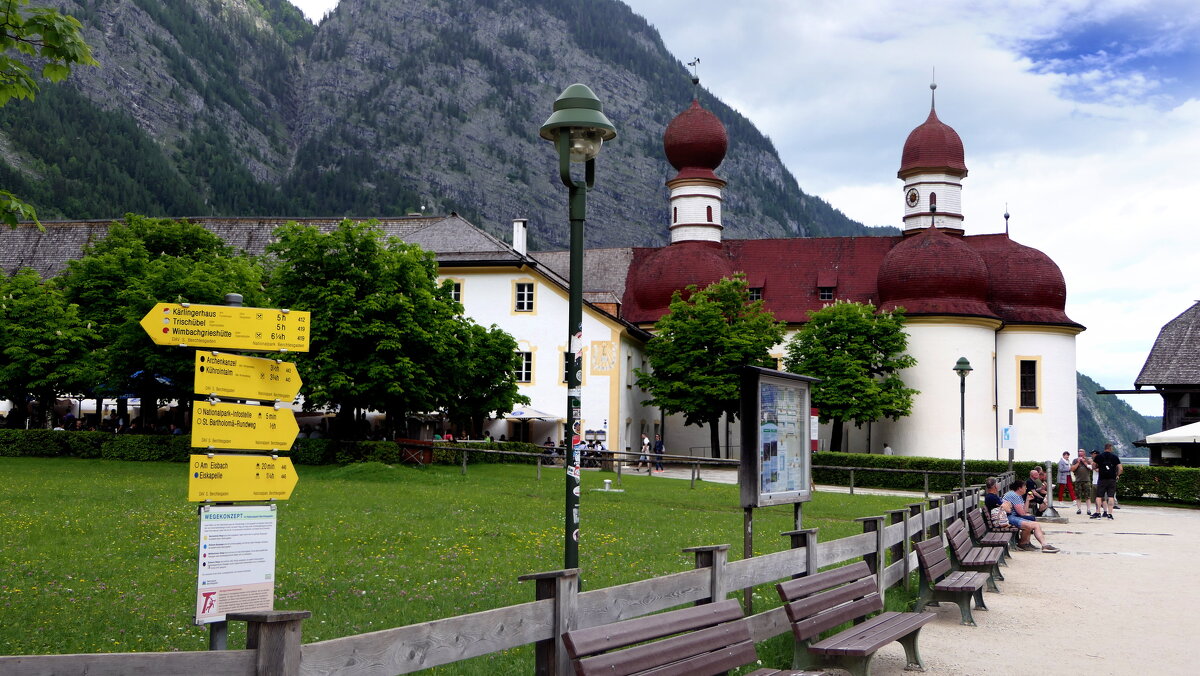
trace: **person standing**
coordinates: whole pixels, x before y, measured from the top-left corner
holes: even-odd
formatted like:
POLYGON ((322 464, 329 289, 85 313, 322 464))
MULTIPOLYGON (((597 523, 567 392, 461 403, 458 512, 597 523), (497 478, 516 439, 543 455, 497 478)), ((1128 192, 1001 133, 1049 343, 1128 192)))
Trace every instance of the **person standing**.
POLYGON ((1093 466, 1084 449, 1078 449, 1078 455, 1071 464, 1072 476, 1078 499, 1075 504, 1077 514, 1082 514, 1082 507, 1086 505, 1087 515, 1092 515, 1093 479, 1093 466))
POLYGON ((1056 483, 1058 484, 1057 499, 1062 503, 1065 494, 1069 493, 1074 504, 1078 505, 1078 500, 1076 490, 1074 486, 1071 470, 1071 463, 1069 451, 1064 451, 1061 458, 1058 463, 1058 469, 1056 477, 1056 483))
POLYGON ((651 446, 650 442, 645 433, 642 433, 641 438, 641 446, 638 461, 634 468, 638 469, 646 466, 649 474, 649 454, 651 446))
POLYGON ((1103 452, 1096 457, 1096 471, 1098 475, 1096 502, 1097 511, 1091 518, 1102 518, 1114 519, 1113 512, 1117 481, 1123 469, 1120 459, 1112 450, 1112 443, 1106 443, 1103 452))
POLYGON ((654 457, 654 471, 660 473, 665 472, 662 460, 665 450, 664 444, 660 435, 656 434, 653 447, 654 457))

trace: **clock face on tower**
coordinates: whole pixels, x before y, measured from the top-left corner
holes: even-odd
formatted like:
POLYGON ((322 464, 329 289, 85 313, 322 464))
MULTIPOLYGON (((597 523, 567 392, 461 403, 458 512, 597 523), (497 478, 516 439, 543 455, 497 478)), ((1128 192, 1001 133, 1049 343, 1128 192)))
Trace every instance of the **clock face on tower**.
POLYGON ((906 196, 906 202, 909 207, 914 207, 918 204, 919 200, 919 192, 914 188, 908 190, 906 196))

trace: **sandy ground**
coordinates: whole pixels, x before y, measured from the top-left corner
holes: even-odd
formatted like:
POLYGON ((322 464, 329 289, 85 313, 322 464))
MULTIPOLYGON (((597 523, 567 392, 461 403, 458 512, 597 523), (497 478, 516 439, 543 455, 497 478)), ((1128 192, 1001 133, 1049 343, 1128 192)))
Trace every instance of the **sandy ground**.
MULTIPOLYGON (((988 611, 975 611, 976 627, 961 626, 957 606, 946 602, 930 610, 939 616, 922 630, 919 646, 929 675, 982 675, 1034 671, 1039 674, 1110 674, 1183 675, 1200 674, 1195 641, 1199 641, 1200 582, 1195 574, 1200 561, 1200 511, 1165 508, 1128 506, 1114 512, 1115 520, 1091 520, 1068 509, 1059 510, 1071 523, 1044 525, 1048 541, 1063 550, 1057 554, 1014 551, 998 593, 984 593, 988 611)), ((877 652, 872 671, 875 676, 903 675, 904 655, 898 643, 877 652)))
MULTIPOLYGON (((1035 674, 1173 676, 1192 676, 1200 673, 1200 511, 1157 507, 1125 506, 1114 512, 1114 520, 1092 520, 1059 503, 1060 514, 1069 518, 1066 524, 1043 524, 1049 542, 1063 550, 1056 554, 1014 551, 997 592, 984 592, 988 611, 974 611, 977 627, 961 626, 959 608, 951 602, 927 609, 939 617, 922 629, 919 645, 927 674, 937 676, 1035 674)), ((879 651, 871 665, 873 676, 906 675, 903 649, 895 642, 879 651)), ((736 473, 728 470, 703 470, 706 481, 736 483, 736 473)), ((666 476, 688 478, 687 470, 667 468, 666 476)), ((845 492, 843 487, 817 486, 818 490, 845 492)))

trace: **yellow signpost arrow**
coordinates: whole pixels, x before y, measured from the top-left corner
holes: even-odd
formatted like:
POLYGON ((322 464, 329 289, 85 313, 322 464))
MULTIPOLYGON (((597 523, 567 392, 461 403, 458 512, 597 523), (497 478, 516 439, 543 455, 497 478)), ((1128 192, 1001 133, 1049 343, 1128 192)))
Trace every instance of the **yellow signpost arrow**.
POLYGON ((288 500, 298 480, 298 475, 289 458, 251 455, 191 455, 188 495, 189 502, 224 502, 270 500, 288 500))
POLYGON ((304 352, 309 350, 310 313, 306 311, 290 311, 262 308, 168 303, 159 303, 141 319, 140 324, 154 342, 161 345, 277 352, 281 351, 304 352))
POLYGON ((240 399, 253 399, 263 401, 293 401, 303 383, 294 364, 270 359, 207 351, 197 351, 195 359, 194 393, 198 394, 240 399))
POLYGON ((193 423, 191 435, 191 447, 231 450, 285 451, 290 449, 299 431, 292 409, 220 402, 195 401, 193 407, 193 423))

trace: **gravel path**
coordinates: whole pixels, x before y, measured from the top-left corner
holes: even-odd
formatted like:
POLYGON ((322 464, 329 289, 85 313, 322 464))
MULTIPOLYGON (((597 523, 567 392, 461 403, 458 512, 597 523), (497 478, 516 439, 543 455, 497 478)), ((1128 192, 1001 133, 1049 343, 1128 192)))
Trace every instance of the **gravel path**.
MULTIPOLYGON (((1068 505, 1069 524, 1045 524, 1048 541, 1063 550, 1057 554, 1015 551, 998 593, 984 594, 989 610, 974 612, 978 627, 960 626, 958 608, 948 602, 930 610, 940 616, 921 631, 920 649, 930 675, 983 675, 1033 671, 1039 674, 1140 674, 1159 676, 1199 674, 1200 668, 1194 649, 1200 627, 1200 583, 1196 572, 1200 564, 1200 511, 1154 507, 1128 506, 1116 511, 1114 520, 1089 520, 1086 515, 1075 515, 1068 505)), ((904 675, 903 650, 894 643, 878 652, 872 671, 875 676, 904 675)))

